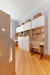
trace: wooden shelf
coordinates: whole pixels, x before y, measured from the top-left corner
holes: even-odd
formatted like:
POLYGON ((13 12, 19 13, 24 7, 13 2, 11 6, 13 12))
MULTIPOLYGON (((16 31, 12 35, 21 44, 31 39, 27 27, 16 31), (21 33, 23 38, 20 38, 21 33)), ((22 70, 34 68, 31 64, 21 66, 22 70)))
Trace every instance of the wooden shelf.
POLYGON ((40 32, 38 33, 32 33, 32 35, 36 35, 41 34, 46 32, 40 32))
MULTIPOLYGON (((32 36, 33 41, 35 41, 39 40, 40 42, 44 40, 45 38, 45 26, 40 26, 42 27, 39 27, 32 29, 32 34, 33 38, 32 36), (35 36, 34 37, 34 35, 35 35, 35 36)), ((32 43, 32 48, 36 49, 35 50, 35 52, 40 52, 39 43, 35 42, 37 43, 32 43)))
POLYGON ((26 30, 19 32, 15 33, 18 34, 22 32, 28 31, 35 30, 43 28, 45 28, 45 26, 40 26, 42 27, 37 27, 32 29, 26 30))
POLYGON ((34 28, 31 30, 37 30, 38 29, 45 28, 45 24, 44 26, 34 28))
POLYGON ((40 50, 33 50, 36 52, 40 53, 40 50))
POLYGON ((17 32, 16 34, 22 33, 23 32, 23 33, 27 31, 31 31, 29 30, 25 30, 25 31, 17 32))
POLYGON ((38 47, 31 47, 35 49, 34 51, 40 53, 40 51, 38 47))

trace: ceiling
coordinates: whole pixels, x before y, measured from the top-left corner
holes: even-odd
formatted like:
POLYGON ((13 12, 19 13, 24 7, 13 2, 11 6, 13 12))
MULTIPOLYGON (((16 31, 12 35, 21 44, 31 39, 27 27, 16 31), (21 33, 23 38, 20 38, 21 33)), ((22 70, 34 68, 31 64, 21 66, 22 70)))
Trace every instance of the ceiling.
POLYGON ((35 11, 33 10, 37 9, 44 4, 50 0, 0 0, 0 9, 9 14, 10 16, 11 14, 11 19, 18 21, 19 21, 23 18, 27 16, 27 15, 31 13, 31 11, 35 11))

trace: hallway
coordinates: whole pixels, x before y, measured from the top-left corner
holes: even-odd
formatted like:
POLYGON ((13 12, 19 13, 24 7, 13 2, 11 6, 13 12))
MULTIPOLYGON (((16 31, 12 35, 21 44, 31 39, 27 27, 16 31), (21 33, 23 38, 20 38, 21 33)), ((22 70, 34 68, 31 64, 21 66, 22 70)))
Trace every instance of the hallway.
POLYGON ((48 59, 44 59, 44 58, 40 60, 39 59, 39 55, 37 54, 35 54, 32 56, 28 53, 26 51, 19 49, 21 48, 16 48, 15 54, 16 52, 15 57, 15 69, 16 75, 50 75, 50 60, 48 59))

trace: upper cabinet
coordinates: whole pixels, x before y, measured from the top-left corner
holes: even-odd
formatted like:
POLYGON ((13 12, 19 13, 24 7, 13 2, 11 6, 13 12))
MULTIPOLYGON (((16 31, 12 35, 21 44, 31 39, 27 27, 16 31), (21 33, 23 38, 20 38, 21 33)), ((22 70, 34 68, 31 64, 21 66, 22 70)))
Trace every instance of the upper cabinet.
POLYGON ((20 32, 20 27, 17 27, 16 29, 16 33, 20 32))
POLYGON ((21 33, 24 29, 23 25, 21 25, 20 27, 20 31, 21 33))
POLYGON ((46 25, 45 24, 45 15, 44 15, 42 16, 41 16, 36 19, 32 20, 32 26, 31 27, 32 29, 38 27, 46 25))
POLYGON ((23 25, 21 25, 21 26, 16 28, 16 33, 25 31, 39 27, 46 25, 45 24, 45 15, 43 15, 33 20, 28 22, 23 25))
POLYGON ((24 26, 24 31, 28 30, 27 29, 27 23, 25 23, 24 26))
POLYGON ((27 25, 27 30, 30 30, 31 28, 31 22, 28 22, 27 25))
POLYGON ((37 21, 39 27, 42 26, 46 25, 45 24, 45 15, 44 15, 40 17, 39 17, 37 21))
POLYGON ((37 22, 36 24, 36 20, 37 19, 33 20, 32 21, 31 29, 36 28, 37 22))
POLYGON ((31 28, 31 22, 26 22, 28 23, 25 23, 24 27, 25 25, 25 29, 23 30, 27 31, 25 30, 30 30, 31 28))

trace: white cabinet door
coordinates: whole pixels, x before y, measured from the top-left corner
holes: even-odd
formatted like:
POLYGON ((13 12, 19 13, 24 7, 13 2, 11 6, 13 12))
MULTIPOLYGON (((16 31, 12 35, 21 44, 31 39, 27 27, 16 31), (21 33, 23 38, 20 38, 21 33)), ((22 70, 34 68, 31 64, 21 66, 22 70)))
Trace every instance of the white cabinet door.
POLYGON ((31 22, 28 22, 27 25, 27 30, 30 30, 31 28, 31 22))
POLYGON ((37 24, 36 20, 32 20, 32 28, 31 26, 32 30, 34 27, 35 29, 37 24))
POLYGON ((20 27, 20 33, 21 31, 21 25, 20 27))
POLYGON ((20 27, 20 32, 24 31, 23 25, 21 26, 20 27))
POLYGON ((20 27, 17 27, 16 29, 16 33, 20 32, 20 27))
POLYGON ((18 32, 20 32, 20 27, 18 27, 18 32))
POLYGON ((23 41, 25 41, 25 37, 23 35, 23 41))
POLYGON ((20 32, 24 31, 23 30, 23 26, 20 26, 20 32))
POLYGON ((25 44, 25 39, 23 39, 23 48, 25 51, 26 42, 25 44))
POLYGON ((45 15, 44 15, 38 18, 38 26, 41 27, 39 26, 44 26, 45 24, 45 15))
POLYGON ((18 47, 22 48, 22 37, 18 37, 18 47))
POLYGON ((29 36, 26 36, 25 39, 27 41, 29 41, 29 36))
POLYGON ((37 19, 37 27, 40 27, 45 25, 45 15, 41 16, 38 18, 37 19))
POLYGON ((27 37, 18 37, 18 47, 19 47, 27 51, 29 51, 29 36, 25 36, 27 37))
POLYGON ((24 50, 29 51, 29 36, 25 36, 23 40, 25 41, 24 42, 24 50), (25 39, 26 40, 24 40, 24 39, 25 39))
POLYGON ((16 34, 17 32, 17 27, 16 29, 16 34))
POLYGON ((24 30, 26 30, 26 24, 24 24, 25 28, 24 30))
POLYGON ((23 49, 26 50, 24 49, 25 45, 25 37, 23 37, 23 43, 22 41, 23 45, 23 49))
POLYGON ((23 49, 27 51, 29 51, 28 47, 29 49, 29 36, 25 36, 24 38, 23 36, 23 49))
POLYGON ((17 29, 16 27, 16 33, 20 32, 19 31, 18 27, 17 29))
POLYGON ((29 51, 29 42, 26 41, 26 49, 24 50, 29 51))
POLYGON ((32 20, 32 28, 31 26, 32 29, 38 27, 46 25, 45 24, 45 15, 41 16, 38 18, 34 20, 32 20))
POLYGON ((25 31, 25 25, 23 25, 23 31, 25 31))
POLYGON ((27 29, 27 22, 25 25, 25 32, 27 29))
POLYGON ((22 26, 22 31, 24 31, 23 24, 22 26))
POLYGON ((25 24, 25 29, 23 30, 27 31, 25 30, 30 30, 31 28, 31 22, 29 22, 25 24))

